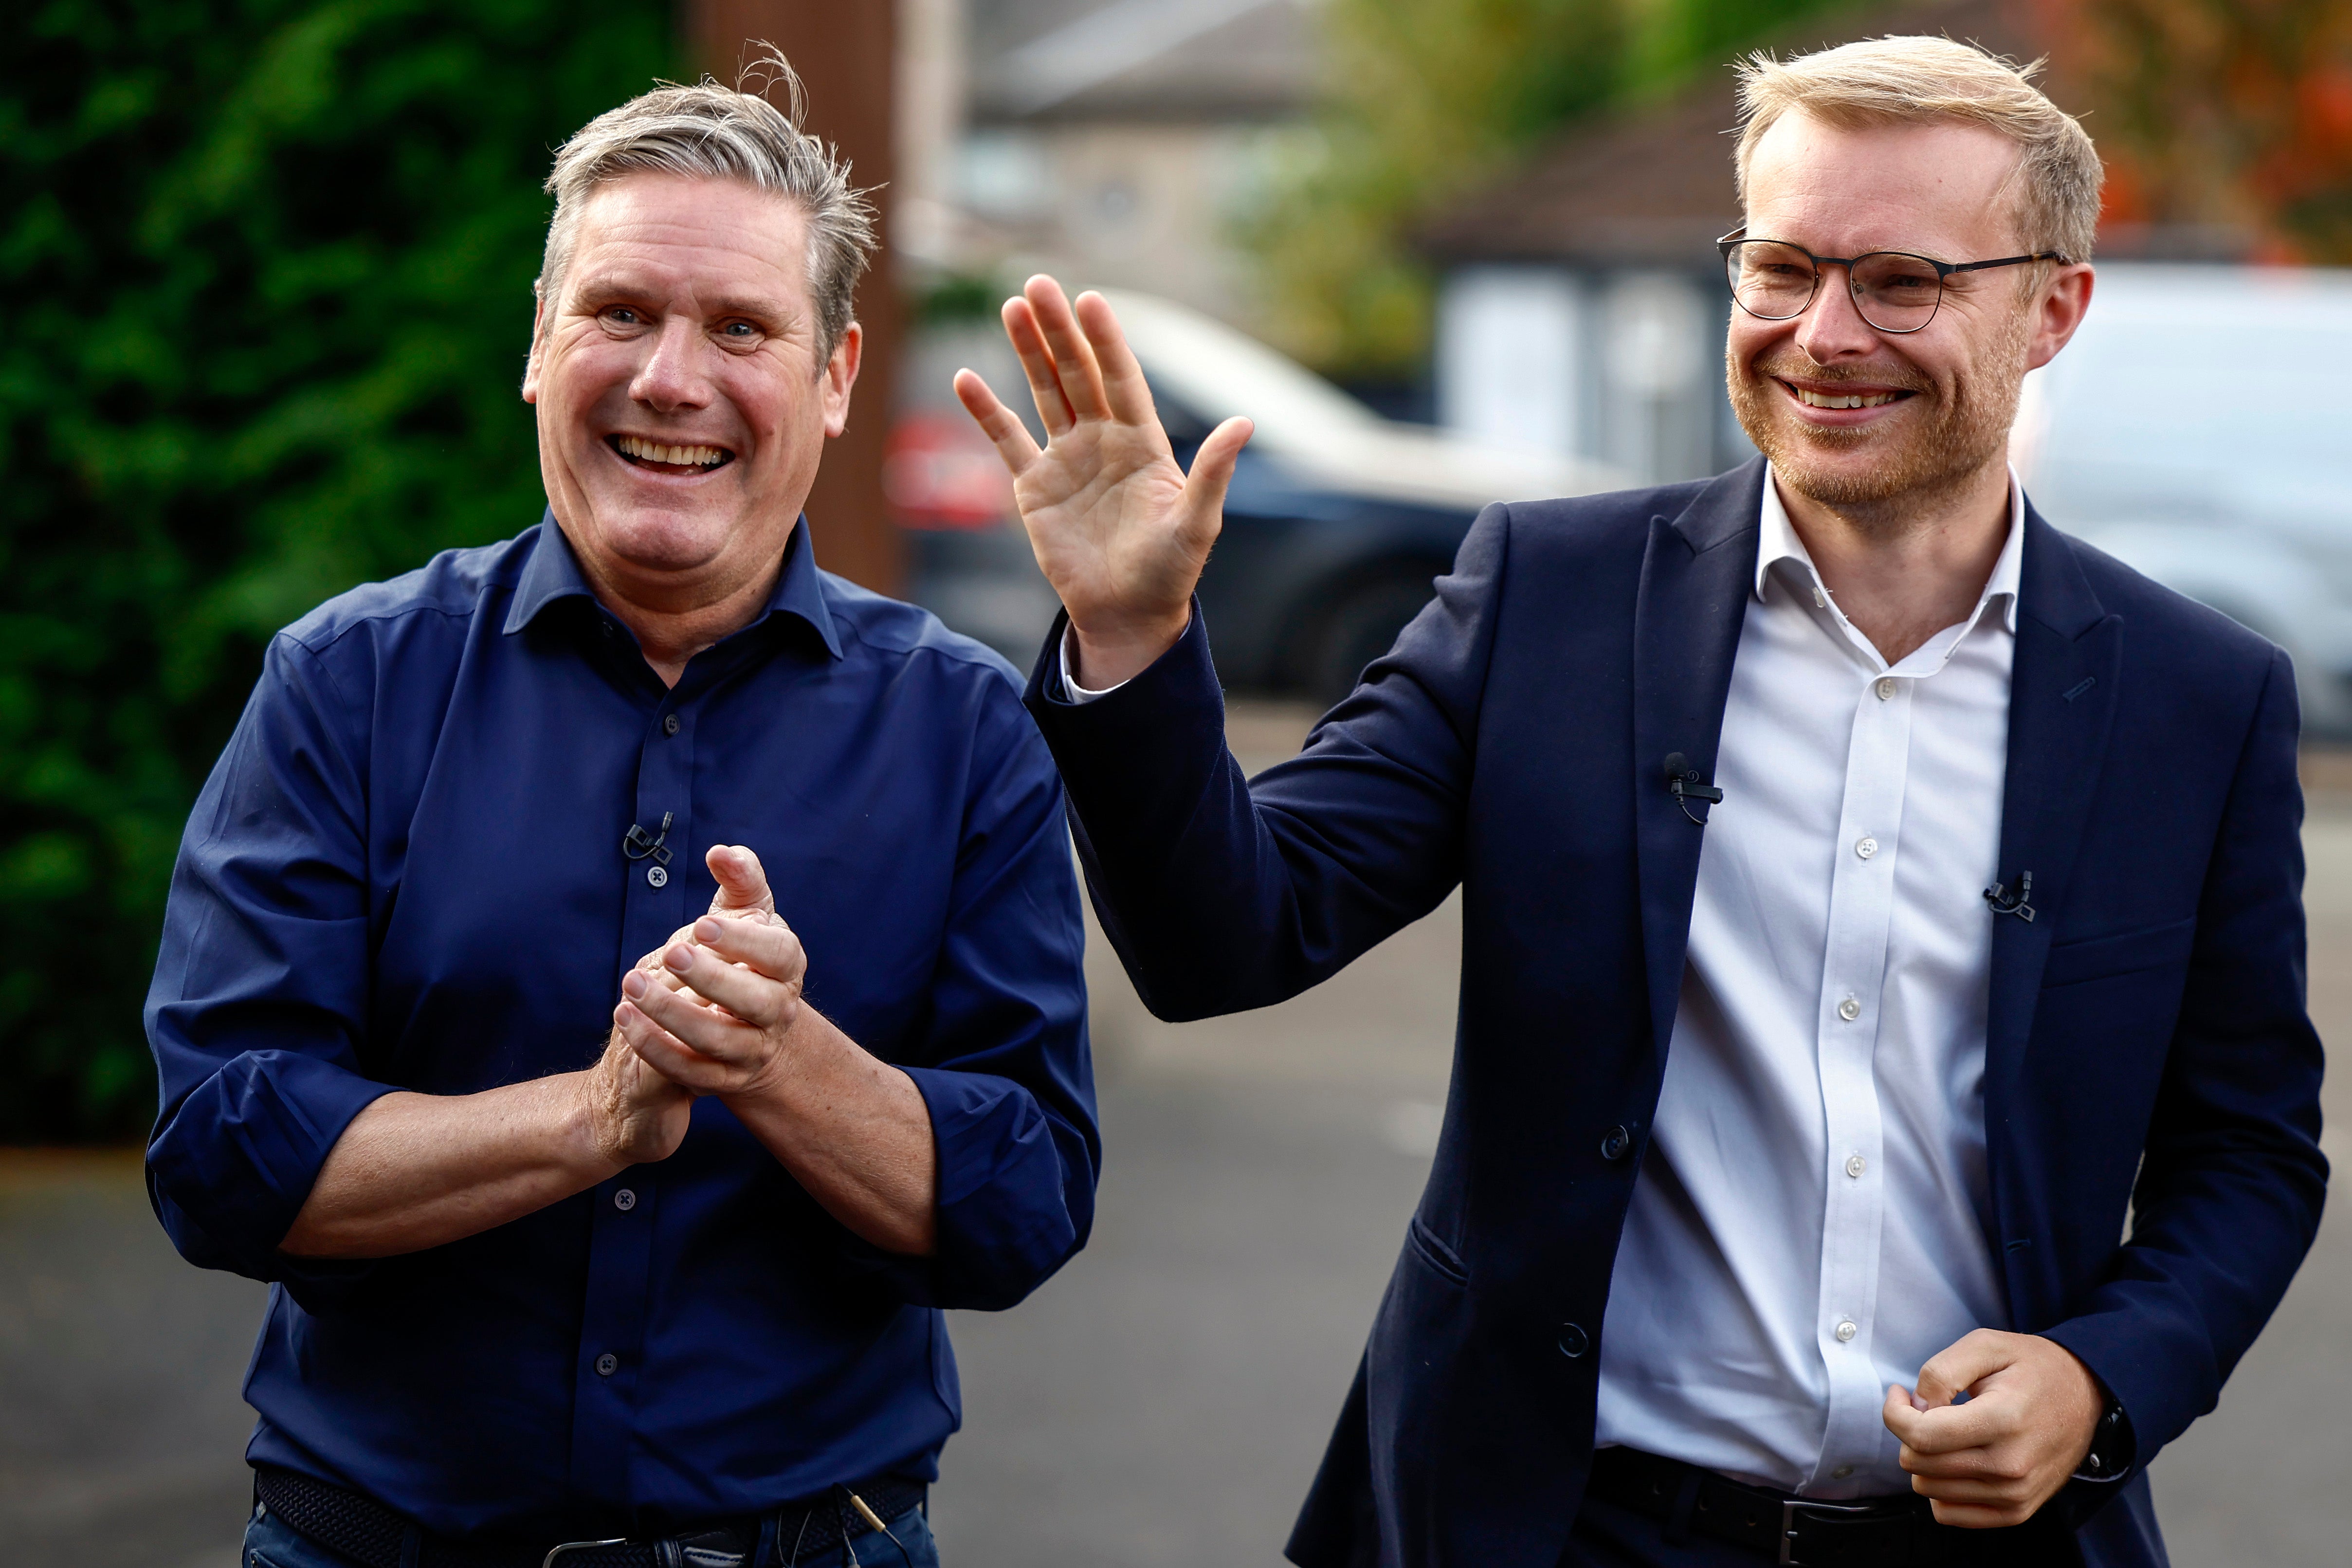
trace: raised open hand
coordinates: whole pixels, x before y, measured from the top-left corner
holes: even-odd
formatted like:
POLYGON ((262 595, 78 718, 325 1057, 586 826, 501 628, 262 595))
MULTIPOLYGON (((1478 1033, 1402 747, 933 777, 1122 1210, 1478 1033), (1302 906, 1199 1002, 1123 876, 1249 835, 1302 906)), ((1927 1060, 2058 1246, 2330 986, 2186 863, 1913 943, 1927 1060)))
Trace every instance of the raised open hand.
POLYGON ((1228 418, 1202 442, 1189 477, 1178 467, 1139 365, 1107 301, 1096 292, 1080 293, 1073 308, 1054 279, 1039 275, 1003 308, 1005 328, 1024 369, 1048 440, 1043 449, 973 371, 960 371, 954 389, 1013 474, 1015 500, 1041 568, 1067 609, 1078 646, 1076 676, 1088 687, 1108 686, 1133 677, 1175 643, 1187 626, 1190 597, 1222 525, 1222 508, 1238 456, 1253 429, 1246 418, 1228 418))

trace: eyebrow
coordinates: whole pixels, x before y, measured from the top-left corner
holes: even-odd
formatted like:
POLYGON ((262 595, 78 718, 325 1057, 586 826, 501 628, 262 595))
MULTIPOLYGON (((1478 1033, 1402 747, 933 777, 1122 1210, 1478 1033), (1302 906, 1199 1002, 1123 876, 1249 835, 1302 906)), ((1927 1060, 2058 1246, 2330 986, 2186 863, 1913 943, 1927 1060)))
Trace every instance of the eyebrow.
MULTIPOLYGON (((786 301, 769 296, 728 294, 709 301, 710 313, 717 316, 740 316, 767 320, 784 326, 797 321, 803 312, 786 301)), ((616 271, 608 273, 583 275, 573 289, 573 299, 582 304, 608 296, 648 296, 667 293, 667 289, 655 285, 640 276, 616 271)))

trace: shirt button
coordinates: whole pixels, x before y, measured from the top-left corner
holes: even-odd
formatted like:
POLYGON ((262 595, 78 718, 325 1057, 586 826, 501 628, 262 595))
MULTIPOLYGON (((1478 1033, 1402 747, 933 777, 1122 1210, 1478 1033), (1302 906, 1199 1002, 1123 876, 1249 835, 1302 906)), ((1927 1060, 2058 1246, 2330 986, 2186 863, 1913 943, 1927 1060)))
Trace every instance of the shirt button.
POLYGON ((599 1355, 594 1363, 595 1370, 600 1376, 609 1377, 616 1371, 618 1363, 617 1357, 609 1352, 599 1355))
POLYGON ((1874 684, 1874 691, 1877 698, 1882 701, 1890 700, 1896 693, 1897 684, 1894 679, 1882 677, 1874 684))
POLYGON ((1834 1331, 1836 1338, 1842 1342, 1851 1342, 1858 1334, 1858 1325, 1850 1320, 1839 1322, 1834 1331))
POLYGON ((1851 1022, 1858 1018, 1861 1009, 1861 1005, 1855 997, 1850 995, 1840 1001, 1837 1009, 1839 1016, 1845 1021, 1851 1022))
POLYGON ((1559 1348, 1562 1354, 1570 1359, 1581 1358, 1591 1347, 1588 1333, 1578 1323, 1569 1322, 1562 1325, 1559 1340, 1559 1348))
POLYGON ((1844 1164, 1845 1173, 1851 1178, 1858 1179, 1864 1174, 1867 1165, 1866 1159, 1858 1152, 1850 1156, 1844 1164))
POLYGON ((1630 1151, 1633 1140, 1630 1129, 1621 1124, 1612 1128, 1601 1142, 1601 1152, 1605 1160, 1615 1162, 1623 1159, 1630 1151))
POLYGON ((633 1210, 636 1204, 636 1195, 632 1189, 624 1188, 616 1191, 614 1195, 614 1202, 616 1208, 624 1213, 633 1210))
POLYGON ((1853 1474, 1854 1467, 1851 1465, 1843 1465, 1834 1468, 1832 1473, 1832 1479, 1842 1480, 1849 1478, 1853 1474))
POLYGON ((665 868, 657 864, 648 867, 646 873, 646 879, 650 887, 658 889, 664 888, 668 880, 668 875, 665 868))
POLYGON ((1827 608, 1829 602, 1825 593, 1817 583, 1812 589, 1812 595, 1817 607, 1827 608))
POLYGON ((677 734, 681 727, 680 720, 677 714, 673 713, 664 717, 662 727, 666 735, 674 736, 677 734))
POLYGON ((1874 857, 1879 847, 1874 837, 1865 836, 1857 841, 1854 847, 1854 851, 1859 858, 1866 860, 1874 857))

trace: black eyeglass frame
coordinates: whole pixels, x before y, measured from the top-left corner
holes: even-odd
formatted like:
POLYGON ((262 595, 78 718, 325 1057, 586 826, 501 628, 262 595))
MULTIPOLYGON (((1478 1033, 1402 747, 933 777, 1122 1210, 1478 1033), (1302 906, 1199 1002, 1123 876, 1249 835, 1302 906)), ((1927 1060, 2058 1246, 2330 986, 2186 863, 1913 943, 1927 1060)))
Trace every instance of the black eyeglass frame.
POLYGON ((1946 281, 1951 275, 2051 260, 2063 266, 2073 264, 2062 251, 2047 250, 2012 257, 1954 264, 1907 252, 1876 251, 1850 258, 1820 257, 1791 242, 1748 237, 1744 224, 1716 241, 1727 275, 1734 249, 1743 244, 1773 244, 1805 257, 1813 268, 1812 289, 1802 304, 1785 315, 1772 316, 1755 310, 1739 298, 1736 286, 1732 295, 1741 310, 1761 321, 1775 321, 1792 320, 1803 313, 1818 297, 1824 266, 1840 266, 1848 271, 1850 290, 1855 265, 1873 257, 1886 255, 1921 263, 1936 271, 1938 282, 1938 297, 1927 320, 1911 328, 1889 328, 1863 318, 1874 330, 1892 335, 1906 335, 1926 329, 1940 310, 1946 281))

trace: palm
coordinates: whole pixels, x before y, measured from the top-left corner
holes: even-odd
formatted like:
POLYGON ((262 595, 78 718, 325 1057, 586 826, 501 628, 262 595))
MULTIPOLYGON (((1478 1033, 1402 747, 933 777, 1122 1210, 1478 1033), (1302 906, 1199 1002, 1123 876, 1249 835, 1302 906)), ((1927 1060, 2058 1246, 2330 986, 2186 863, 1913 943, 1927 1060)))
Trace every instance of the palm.
POLYGON ((1015 478, 1015 500, 1044 573, 1066 596, 1091 603, 1114 603, 1139 588, 1147 595, 1167 596, 1174 578, 1183 578, 1173 591, 1188 595, 1211 540, 1192 538, 1201 531, 1186 514, 1185 479, 1159 426, 1132 426, 1099 422, 1079 426, 1051 438, 1036 460, 1015 478))
POLYGON ((1021 357, 1048 438, 1042 449, 977 375, 966 371, 956 379, 959 396, 996 447, 1013 476, 1015 501, 1041 568, 1061 599, 1083 644, 1114 649, 1116 662, 1131 653, 1145 662, 1182 632, 1192 592, 1221 526, 1223 497, 1249 428, 1247 420, 1227 420, 1203 442, 1189 477, 1178 467, 1150 400, 1148 385, 1105 300, 1082 294, 1074 311, 1051 279, 1039 278, 1004 309, 1007 331, 1021 357))

